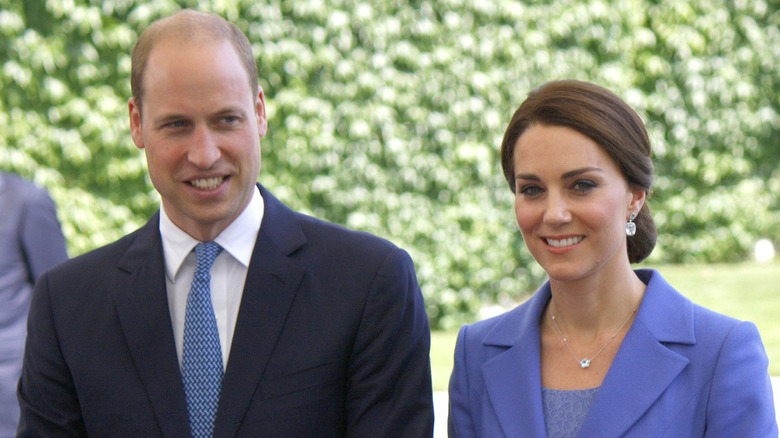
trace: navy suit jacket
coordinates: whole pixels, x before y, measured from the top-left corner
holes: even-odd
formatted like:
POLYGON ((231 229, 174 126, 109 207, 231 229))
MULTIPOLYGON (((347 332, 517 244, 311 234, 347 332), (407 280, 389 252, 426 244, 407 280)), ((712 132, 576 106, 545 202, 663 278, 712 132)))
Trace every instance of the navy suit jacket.
MULTIPOLYGON (((430 332, 411 258, 402 250, 382 239, 339 227, 293 212, 260 186, 266 210, 249 267, 218 408, 213 437, 431 436, 433 419, 429 354, 430 332)), ((167 300, 158 212, 142 229, 111 244, 63 264, 45 274, 36 286, 30 316, 23 372, 18 390, 22 410, 19 436, 180 437, 191 436, 167 300)))
MULTIPOLYGON (((776 438, 778 434, 766 353, 755 325, 718 314, 694 304, 671 287, 655 270, 638 270, 637 274, 648 285, 637 315, 593 401, 577 436, 606 438, 615 437, 729 437, 776 438)), ((450 406, 449 429, 451 437, 546 437, 541 394, 539 320, 551 296, 548 282, 527 301, 508 313, 461 328, 457 342, 454 369, 450 383, 450 406)))

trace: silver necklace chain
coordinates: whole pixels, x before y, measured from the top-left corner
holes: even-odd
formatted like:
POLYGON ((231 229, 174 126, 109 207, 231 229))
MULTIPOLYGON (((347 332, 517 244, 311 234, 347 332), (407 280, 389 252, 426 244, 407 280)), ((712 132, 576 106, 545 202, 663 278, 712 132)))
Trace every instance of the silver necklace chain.
POLYGON ((582 360, 578 357, 569 344, 567 338, 563 334, 558 324, 555 316, 551 312, 551 318, 557 331, 561 337, 564 343, 574 358, 578 361, 581 368, 585 369, 589 367, 591 363, 606 347, 610 345, 615 338, 622 330, 636 312, 638 308, 634 308, 629 316, 611 337, 608 342, 604 345, 590 358, 583 357, 582 360))

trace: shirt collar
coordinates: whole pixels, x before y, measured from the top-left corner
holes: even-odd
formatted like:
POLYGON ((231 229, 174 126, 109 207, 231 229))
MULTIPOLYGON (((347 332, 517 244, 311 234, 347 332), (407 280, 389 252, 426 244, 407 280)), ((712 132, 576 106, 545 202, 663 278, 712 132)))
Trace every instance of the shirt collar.
MULTIPOLYGON (((256 185, 249 203, 239 216, 214 239, 229 254, 245 267, 248 267, 264 214, 264 201, 256 185)), ((173 223, 165 211, 164 207, 161 203, 160 210, 160 222, 159 227, 162 239, 166 271, 166 275, 170 281, 174 280, 185 259, 193 249, 200 242, 188 234, 173 223)))

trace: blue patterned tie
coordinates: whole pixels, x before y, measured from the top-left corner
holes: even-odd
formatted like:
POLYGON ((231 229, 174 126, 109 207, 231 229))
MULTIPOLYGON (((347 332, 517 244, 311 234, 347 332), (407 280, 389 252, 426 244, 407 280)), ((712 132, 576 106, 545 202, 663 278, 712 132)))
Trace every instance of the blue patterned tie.
POLYGON ((212 437, 224 370, 219 335, 211 299, 210 286, 210 270, 216 258, 222 250, 221 246, 214 242, 199 243, 195 248, 196 258, 196 268, 186 305, 183 345, 182 375, 193 438, 212 437))

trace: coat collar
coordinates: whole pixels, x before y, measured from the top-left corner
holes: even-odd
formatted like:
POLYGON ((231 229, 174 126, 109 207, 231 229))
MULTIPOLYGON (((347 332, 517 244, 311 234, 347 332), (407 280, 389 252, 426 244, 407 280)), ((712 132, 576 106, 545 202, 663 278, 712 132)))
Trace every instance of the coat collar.
MULTIPOLYGON (((214 432, 215 437, 235 435, 260 381, 303 275, 303 269, 291 256, 307 242, 296 214, 284 205, 262 186, 258 185, 265 204, 265 213, 249 266, 233 339, 233 345, 224 379, 214 432)), ((119 262, 113 295, 122 328, 132 356, 148 394, 164 436, 174 437, 189 436, 189 422, 173 336, 165 285, 164 262, 159 226, 159 211, 140 229, 128 237, 129 243, 119 262)))
POLYGON ((626 336, 580 429, 579 436, 622 436, 634 423, 640 419, 689 363, 689 359, 668 348, 666 344, 694 344, 693 316, 694 310, 693 303, 675 290, 654 270, 638 270, 637 275, 648 284, 635 321, 626 336))
POLYGON ((540 365, 540 342, 541 336, 539 323, 541 315, 551 296, 549 282, 540 288, 528 301, 511 311, 488 333, 482 343, 487 346, 503 347, 508 349, 483 364, 482 369, 486 389, 497 417, 505 436, 546 436, 542 406, 540 365))
POLYGON ((159 230, 159 213, 155 213, 146 225, 128 237, 130 243, 119 262, 112 292, 120 323, 133 360, 146 390, 164 436, 189 436, 190 428, 180 371, 176 352, 167 300, 162 245, 159 230))
MULTIPOLYGON (((689 360, 667 348, 666 343, 694 344, 695 340, 693 329, 693 304, 675 290, 655 270, 636 270, 637 275, 648 285, 635 321, 628 332, 583 423, 579 436, 621 436, 642 416, 688 364, 689 360), (643 388, 632 392, 630 388, 643 388), (618 408, 621 415, 614 415, 618 408)), ((486 388, 500 424, 506 436, 545 436, 545 427, 542 408, 540 366, 540 337, 539 320, 551 296, 549 282, 540 288, 529 300, 508 313, 487 335, 483 341, 483 345, 508 348, 481 366, 486 388)))
POLYGON ((249 266, 233 339, 233 343, 224 379, 214 432, 214 437, 230 437, 235 436, 260 382, 304 274, 304 269, 292 256, 307 243, 297 214, 284 205, 263 187, 259 186, 265 205, 265 212, 249 266))

